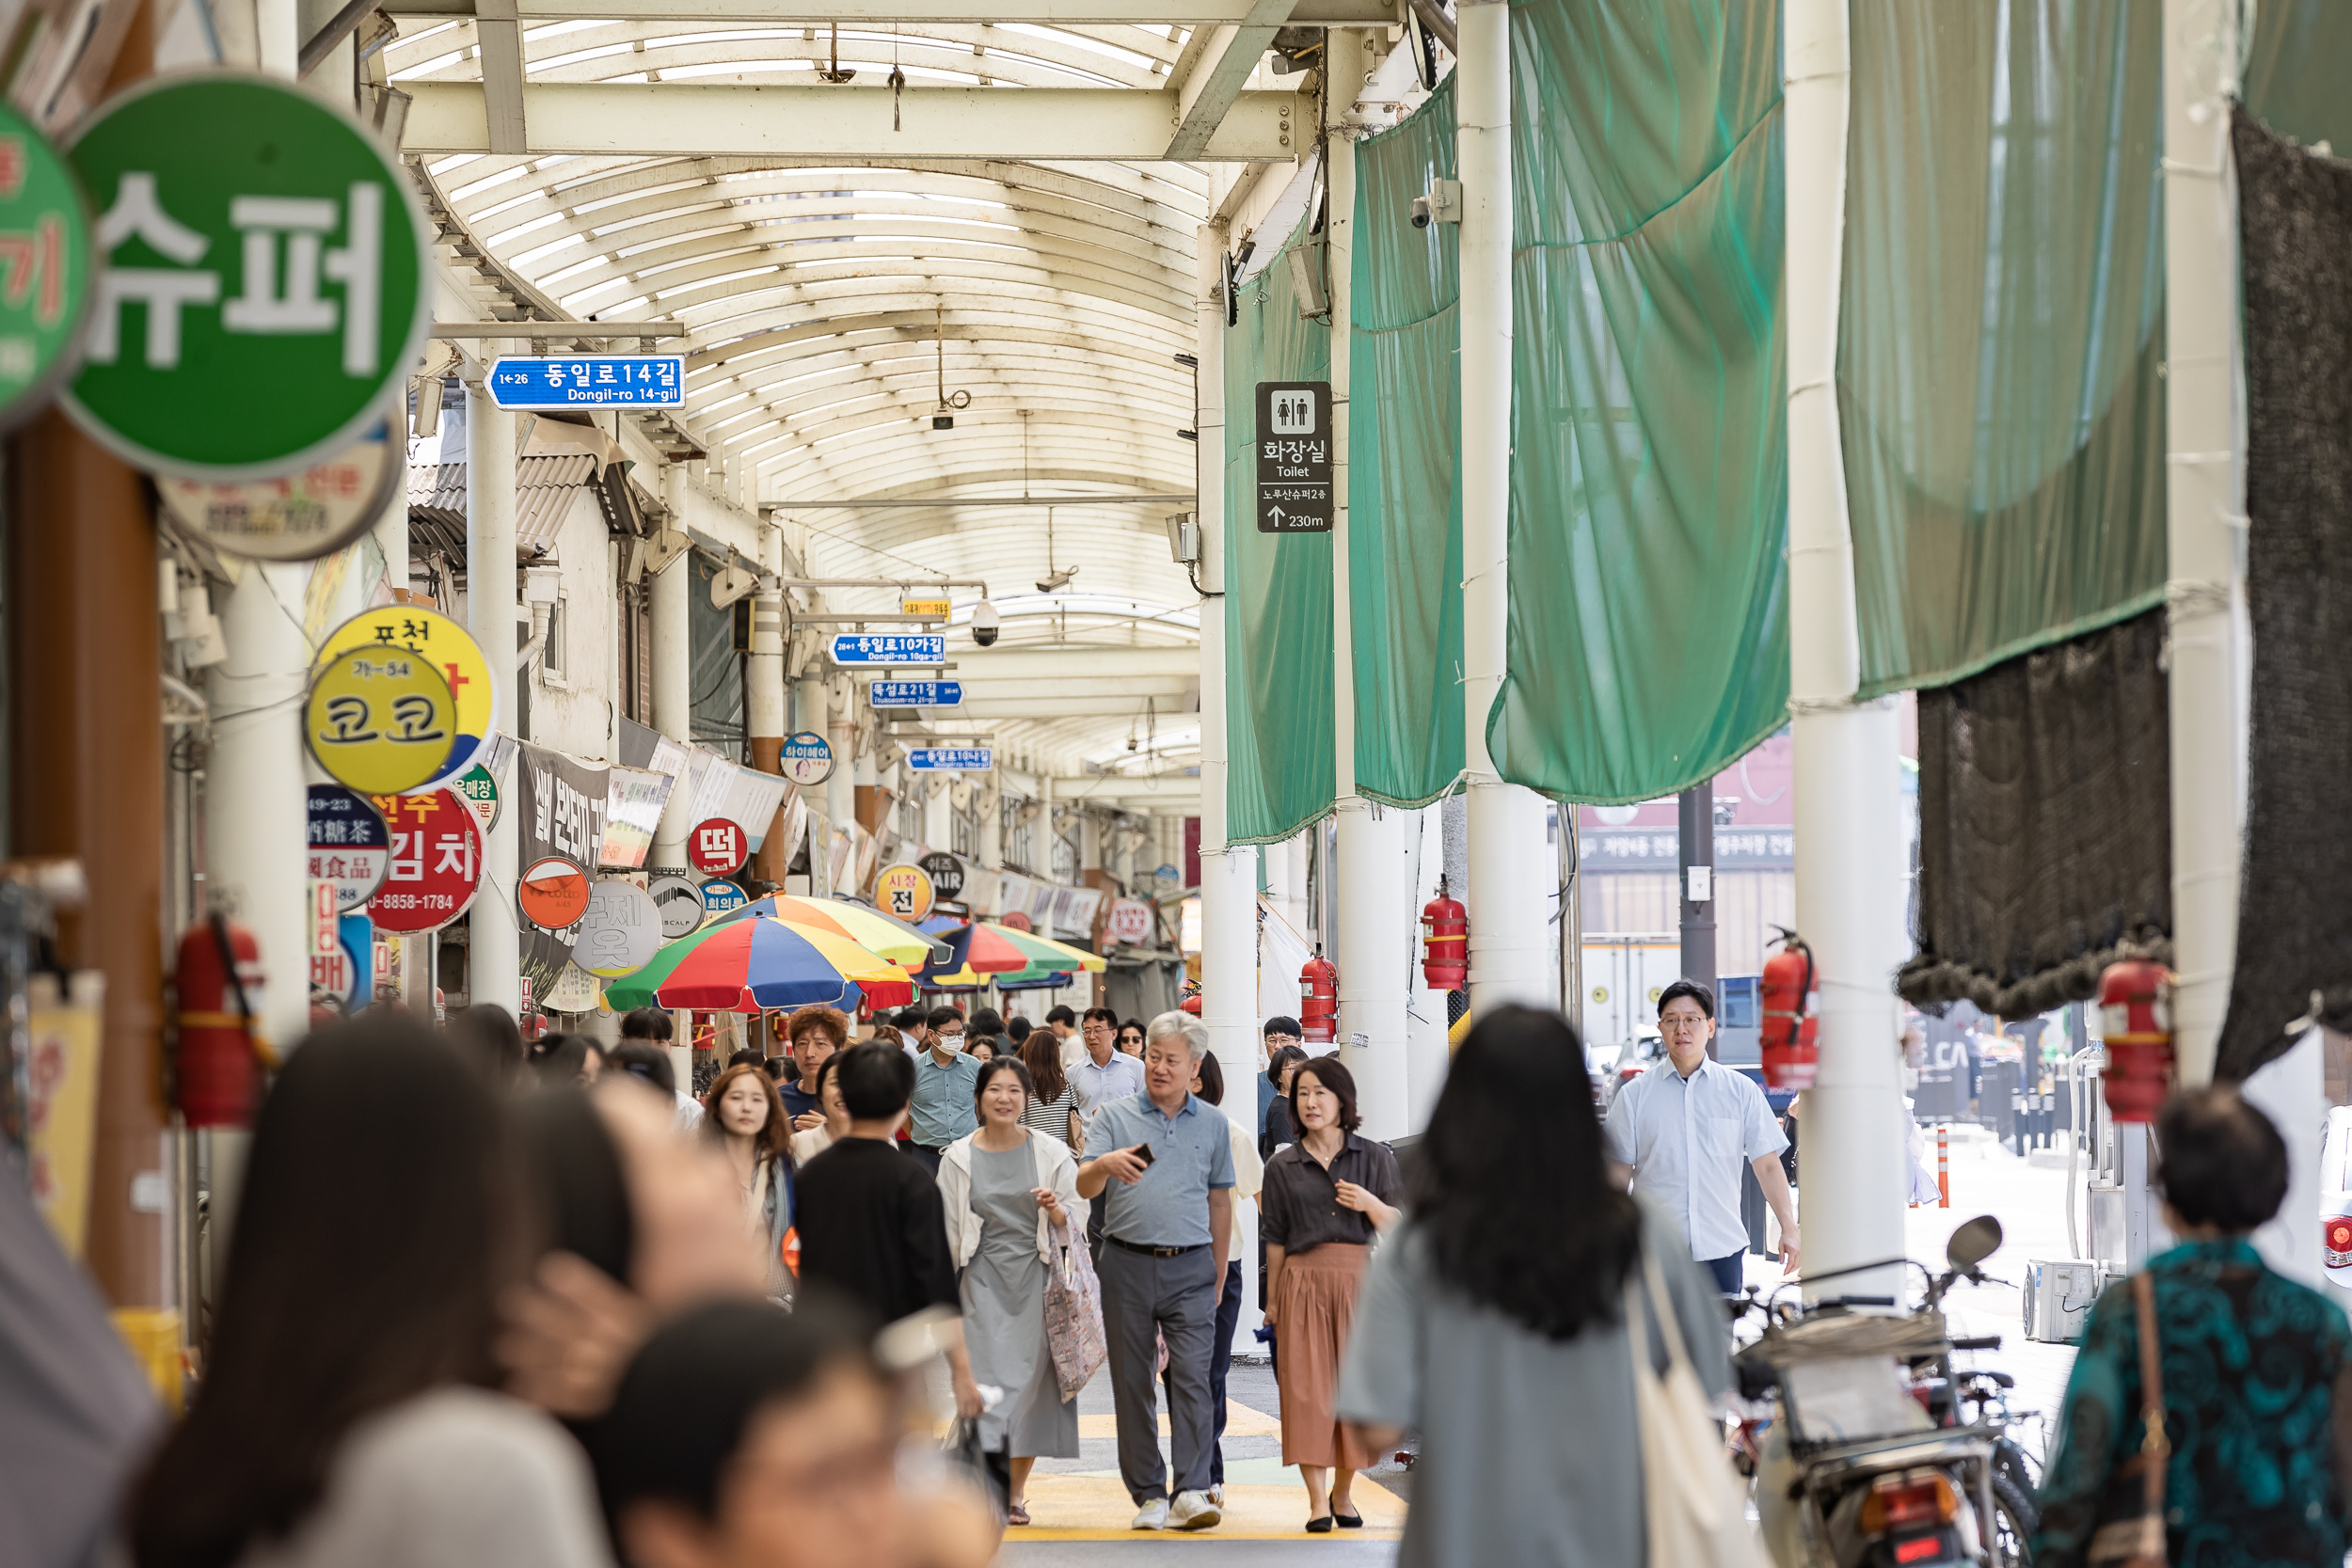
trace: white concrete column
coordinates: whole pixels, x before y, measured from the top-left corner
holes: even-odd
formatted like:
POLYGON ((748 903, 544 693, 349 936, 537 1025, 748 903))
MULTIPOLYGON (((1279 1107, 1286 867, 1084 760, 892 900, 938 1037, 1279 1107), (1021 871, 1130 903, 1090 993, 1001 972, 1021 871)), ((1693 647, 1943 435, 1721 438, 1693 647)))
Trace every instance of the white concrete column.
POLYGON ((852 823, 855 817, 854 788, 859 780, 853 760, 857 737, 854 704, 858 694, 854 681, 843 674, 828 682, 823 728, 833 752, 833 769, 826 782, 826 814, 837 830, 852 823))
MULTIPOLYGON (((691 550, 681 553, 653 578, 650 597, 653 728, 681 744, 691 742, 691 645, 688 598, 692 579, 691 550)), ((687 866, 685 841, 692 827, 683 778, 672 791, 659 822, 650 864, 675 868, 687 866)), ((684 531, 689 466, 672 461, 662 469, 663 497, 670 514, 666 527, 684 531)))
MULTIPOLYGON (((1904 1255, 1905 1189, 1898 1009, 1890 977, 1908 951, 1903 916, 1898 710, 1889 699, 1856 705, 1860 660, 1851 550, 1835 388, 1848 128, 1850 55, 1847 0, 1790 0, 1784 12, 1787 166, 1784 285, 1788 317, 1791 664, 1797 928, 1811 944, 1820 973, 1820 1065, 1800 1121, 1804 1177, 1803 1262, 1808 1275, 1904 1255)), ((1900 1269, 1842 1277, 1830 1288, 1838 1292, 1901 1293, 1900 1269)))
POLYGON ((1338 967, 1338 1053, 1356 1079, 1366 1134, 1384 1139, 1403 1135, 1406 1127, 1406 946, 1409 932, 1404 879, 1403 816, 1357 794, 1353 622, 1349 557, 1350 379, 1352 359, 1352 245, 1356 194, 1356 149, 1350 109, 1364 74, 1365 40, 1359 29, 1331 28, 1326 34, 1330 89, 1326 93, 1327 219, 1330 315, 1329 361, 1333 396, 1334 529, 1332 533, 1338 884, 1347 911, 1330 956, 1338 967))
POLYGON ((2235 90, 2238 39, 2234 8, 2165 0, 2163 27, 2164 195, 2166 261, 2168 505, 2174 960, 2178 976, 2173 1013, 2180 1081, 2186 1085, 2210 1082, 2231 987, 2236 935, 2250 666, 2243 546, 2243 455, 2237 416, 2238 212, 2230 143, 2229 98, 2235 90))
POLYGON ((1546 908, 1544 802, 1532 791, 1500 779, 1486 746, 1486 722, 1505 671, 1513 318, 1511 266, 1513 226, 1509 18, 1502 0, 1465 0, 1459 9, 1457 166, 1465 203, 1460 238, 1462 447, 1466 738, 1470 884, 1462 893, 1469 911, 1470 992, 1474 1011, 1501 1003, 1551 1006, 1546 908))
MULTIPOLYGON (((516 432, 514 415, 499 409, 478 382, 468 385, 467 507, 467 627, 500 677, 501 708, 497 721, 501 732, 517 736, 521 678, 516 673, 516 432)), ((468 916, 469 994, 471 1004, 494 1003, 520 1014, 519 921, 516 902, 519 844, 517 813, 506 810, 487 832, 484 880, 468 916)), ((497 344, 485 344, 484 364, 495 357, 497 344)), ((512 770, 501 787, 512 788, 512 770)))
POLYGON ((301 33, 297 0, 256 0, 254 14, 259 70, 264 74, 292 82, 298 78, 301 33))
POLYGON ((230 918, 251 929, 259 944, 267 985, 262 1014, 268 1039, 282 1050, 296 1045, 309 1029, 307 774, 302 727, 310 650, 299 620, 303 590, 299 567, 247 562, 218 612, 229 656, 208 670, 208 701, 213 717, 205 783, 207 880, 213 896, 230 918))

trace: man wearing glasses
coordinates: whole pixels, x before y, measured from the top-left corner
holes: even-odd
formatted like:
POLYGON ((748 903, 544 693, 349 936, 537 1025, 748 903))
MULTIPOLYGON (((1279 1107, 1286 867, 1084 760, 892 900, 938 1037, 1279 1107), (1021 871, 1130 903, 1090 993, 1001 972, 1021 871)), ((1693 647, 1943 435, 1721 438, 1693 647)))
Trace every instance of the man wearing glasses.
POLYGON ((1740 1164, 1750 1164, 1781 1227, 1785 1275, 1795 1275, 1799 1266, 1799 1230, 1781 1155, 1788 1141, 1756 1083, 1708 1056, 1716 1027, 1714 997, 1706 986, 1679 978, 1660 994, 1660 1028, 1673 1070, 1649 1069, 1621 1086, 1609 1110, 1604 1137, 1612 1174, 1666 1208, 1678 1220, 1694 1259, 1709 1268, 1725 1296, 1741 1291, 1748 1234, 1741 1217, 1740 1164))

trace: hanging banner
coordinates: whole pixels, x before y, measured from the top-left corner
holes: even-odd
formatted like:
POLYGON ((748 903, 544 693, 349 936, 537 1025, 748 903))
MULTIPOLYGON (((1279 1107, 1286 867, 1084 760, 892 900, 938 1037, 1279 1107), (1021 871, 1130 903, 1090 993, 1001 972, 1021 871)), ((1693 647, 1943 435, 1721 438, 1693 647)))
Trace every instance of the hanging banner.
POLYGON ((652 959, 664 939, 662 913, 649 891, 626 880, 609 879, 593 884, 587 912, 580 924, 573 953, 573 963, 596 978, 617 979, 635 973, 652 959))
POLYGON ((527 895, 518 879, 517 903, 529 922, 520 932, 520 969, 536 994, 546 996, 571 959, 579 923, 589 904, 587 867, 595 864, 605 839, 610 780, 607 767, 581 762, 549 749, 518 742, 512 785, 517 818, 517 866, 540 875, 527 895), (564 919, 561 927, 547 926, 530 911, 534 909, 549 920, 564 919))
POLYGON ((574 963, 566 965, 542 999, 542 1006, 548 1012, 580 1014, 595 1010, 600 995, 600 989, 595 977, 574 963))
POLYGON ((24 1039, 26 1053, 28 1183, 32 1197, 68 1254, 78 1259, 83 1255, 90 1202, 97 1114, 104 975, 98 971, 76 971, 63 994, 54 974, 37 974, 29 981, 24 1039))
POLYGON ((607 825, 597 864, 608 869, 642 869, 651 849, 658 823, 675 781, 668 774, 629 767, 615 767, 610 769, 607 806, 607 825))
POLYGON ((346 914, 362 909, 382 886, 389 867, 390 845, 385 819, 365 796, 338 784, 312 784, 308 789, 309 879, 336 884, 338 911, 346 914))
POLYGON ((440 768, 416 789, 432 789, 461 775, 478 761, 489 763, 486 749, 494 736, 500 687, 497 675, 471 637, 457 623, 431 610, 410 605, 389 605, 367 610, 336 626, 323 641, 313 673, 337 655, 362 648, 401 649, 423 656, 442 673, 455 704, 455 734, 440 768))
POLYGON ((155 78, 109 100, 75 139, 69 155, 101 214, 95 230, 104 253, 105 295, 85 336, 84 362, 62 403, 85 432, 135 467, 182 477, 233 480, 288 475, 342 451, 382 418, 418 360, 429 319, 425 225, 405 172, 355 119, 289 82, 218 69, 155 78))
POLYGON ((337 781, 371 794, 399 793, 418 786, 439 774, 457 724, 449 683, 430 659, 400 648, 355 648, 324 657, 313 669, 305 709, 305 743, 321 767, 337 781))
POLYGON ((8 286, 0 295, 0 429, 11 427, 46 406, 55 389, 73 369, 91 296, 94 273, 90 224, 80 182, 60 153, 11 106, 0 103, 0 243, 10 246, 8 286))
POLYGON ((479 889, 483 871, 483 836, 473 813, 457 796, 444 789, 424 793, 371 797, 390 832, 389 864, 383 885, 367 905, 368 915, 378 930, 412 935, 437 930, 464 915, 479 889))

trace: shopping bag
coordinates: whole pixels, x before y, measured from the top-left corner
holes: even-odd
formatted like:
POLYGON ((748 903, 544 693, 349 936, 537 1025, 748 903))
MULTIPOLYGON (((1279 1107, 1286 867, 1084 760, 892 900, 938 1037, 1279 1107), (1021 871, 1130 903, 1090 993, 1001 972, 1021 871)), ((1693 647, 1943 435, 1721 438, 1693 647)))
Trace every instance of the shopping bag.
POLYGON ((1102 1309, 1099 1282, 1085 1246, 1064 1244, 1057 1261, 1049 1268, 1043 1301, 1048 1343, 1063 1402, 1074 1398, 1108 1356, 1102 1309))
POLYGON ((1640 1284, 1628 1277, 1624 1309, 1634 1376, 1636 1414, 1644 1475, 1648 1562, 1655 1568, 1762 1568, 1762 1555, 1747 1515, 1744 1493, 1726 1454, 1722 1427, 1692 1365, 1659 1263, 1645 1246, 1640 1284), (1645 1291, 1652 1305, 1670 1361, 1662 1377, 1654 1370, 1647 1323, 1640 1302, 1645 1291))

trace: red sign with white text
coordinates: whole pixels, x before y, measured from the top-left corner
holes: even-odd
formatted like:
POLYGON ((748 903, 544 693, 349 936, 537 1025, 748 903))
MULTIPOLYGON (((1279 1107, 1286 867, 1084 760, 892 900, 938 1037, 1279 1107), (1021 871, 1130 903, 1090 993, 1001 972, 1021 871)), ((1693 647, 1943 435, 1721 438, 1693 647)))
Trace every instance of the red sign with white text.
POLYGON ((749 856, 748 836, 740 825, 728 818, 711 818, 691 830, 688 843, 688 859, 696 869, 712 876, 725 876, 739 868, 749 856))
POLYGON ((370 798, 384 816, 390 838, 389 866, 384 882, 366 909, 376 929, 415 935, 438 929, 465 913, 480 886, 483 868, 483 839, 478 817, 469 804, 449 789, 416 794, 370 798))

